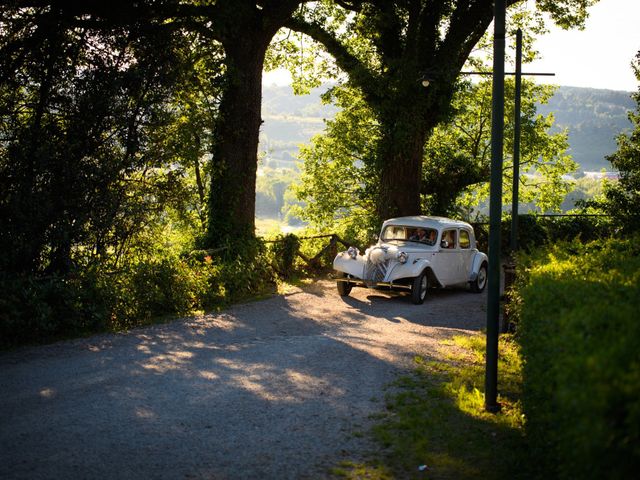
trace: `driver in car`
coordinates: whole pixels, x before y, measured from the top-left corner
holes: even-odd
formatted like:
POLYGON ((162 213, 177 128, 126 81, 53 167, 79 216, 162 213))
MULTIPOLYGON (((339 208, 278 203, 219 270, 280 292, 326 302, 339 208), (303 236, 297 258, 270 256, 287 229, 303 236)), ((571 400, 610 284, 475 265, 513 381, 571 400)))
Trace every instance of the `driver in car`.
POLYGON ((428 237, 425 229, 420 228, 415 234, 410 237, 410 240, 425 243, 429 245, 434 245, 436 241, 436 230, 430 230, 428 237))

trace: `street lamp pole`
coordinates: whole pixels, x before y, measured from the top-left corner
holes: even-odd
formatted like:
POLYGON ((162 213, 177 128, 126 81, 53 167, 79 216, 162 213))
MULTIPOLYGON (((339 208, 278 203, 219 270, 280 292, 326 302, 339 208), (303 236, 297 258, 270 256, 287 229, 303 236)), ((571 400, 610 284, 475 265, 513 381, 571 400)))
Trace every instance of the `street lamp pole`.
POLYGON ((511 227, 510 248, 513 253, 518 249, 517 241, 518 219, 519 193, 519 175, 520 153, 521 115, 521 96, 522 74, 521 66, 522 56, 522 30, 518 28, 516 34, 516 54, 515 77, 515 106, 513 161, 512 203, 511 214, 511 227))
POLYGON ((504 131, 504 69, 505 47, 505 25, 506 7, 505 0, 495 0, 494 7, 494 45, 493 68, 492 111, 490 201, 489 258, 487 312, 486 367, 485 376, 485 410, 492 412, 496 412, 500 409, 497 400, 497 377, 500 295, 500 235, 502 204, 502 174, 504 131))

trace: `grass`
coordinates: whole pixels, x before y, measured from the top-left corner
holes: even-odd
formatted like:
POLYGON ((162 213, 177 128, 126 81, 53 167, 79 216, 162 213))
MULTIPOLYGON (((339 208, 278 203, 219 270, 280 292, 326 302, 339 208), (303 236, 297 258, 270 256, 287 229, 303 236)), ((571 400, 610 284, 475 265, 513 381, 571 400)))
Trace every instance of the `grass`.
POLYGON ((379 457, 360 464, 345 462, 331 472, 340 478, 357 479, 364 478, 381 480, 399 478, 440 479, 492 478, 496 479, 527 478, 527 471, 521 467, 527 455, 523 435, 524 422, 520 405, 521 367, 517 346, 510 336, 502 336, 500 344, 499 377, 501 413, 492 414, 485 411, 483 394, 485 337, 481 335, 456 336, 450 343, 449 354, 445 361, 431 362, 419 357, 414 358, 416 367, 412 375, 402 377, 393 384, 385 399, 386 411, 377 417, 372 434, 383 449, 379 457))

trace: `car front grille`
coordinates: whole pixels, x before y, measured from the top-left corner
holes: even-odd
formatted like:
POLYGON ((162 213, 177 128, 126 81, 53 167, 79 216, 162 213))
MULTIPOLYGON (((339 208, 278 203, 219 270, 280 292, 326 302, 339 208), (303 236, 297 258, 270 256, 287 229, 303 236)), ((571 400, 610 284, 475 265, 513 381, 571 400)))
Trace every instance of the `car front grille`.
POLYGON ((390 261, 386 260, 381 263, 376 264, 368 260, 365 267, 365 282, 368 286, 372 286, 379 282, 383 281, 385 277, 389 267, 390 261))

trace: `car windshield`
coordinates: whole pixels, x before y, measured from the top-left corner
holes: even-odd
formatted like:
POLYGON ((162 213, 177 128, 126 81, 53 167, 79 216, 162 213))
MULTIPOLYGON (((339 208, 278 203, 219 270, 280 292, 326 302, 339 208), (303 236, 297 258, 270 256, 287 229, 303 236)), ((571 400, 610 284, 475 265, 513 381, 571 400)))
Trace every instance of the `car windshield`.
POLYGON ((419 243, 426 245, 435 245, 437 238, 437 230, 424 227, 413 227, 397 225, 387 225, 382 232, 381 239, 383 242, 398 241, 407 241, 419 243))

